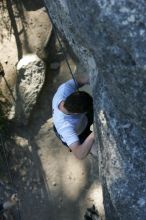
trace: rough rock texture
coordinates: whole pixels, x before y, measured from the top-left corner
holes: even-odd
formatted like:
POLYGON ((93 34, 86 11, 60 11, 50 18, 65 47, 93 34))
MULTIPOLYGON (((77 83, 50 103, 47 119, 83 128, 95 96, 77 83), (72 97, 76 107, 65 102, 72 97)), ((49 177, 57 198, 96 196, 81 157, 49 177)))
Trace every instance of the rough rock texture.
POLYGON ((28 0, 15 1, 7 0, 2 0, 0 3, 0 61, 3 66, 7 83, 6 83, 4 79, 0 80, 0 89, 8 101, 12 104, 13 100, 8 88, 6 84, 8 84, 12 92, 16 82, 16 67, 19 60, 25 55, 31 53, 36 53, 39 57, 44 58, 48 55, 50 55, 50 49, 47 55, 45 50, 47 42, 50 42, 52 34, 52 26, 44 7, 43 0, 36 0, 32 1, 28 0))
POLYGON ((142 0, 137 1, 127 0, 115 1, 117 0, 93 0, 89 1, 77 0, 72 1, 64 0, 45 0, 54 23, 67 41, 82 64, 84 64, 86 71, 90 73, 90 79, 92 83, 95 110, 96 134, 96 139, 98 143, 99 165, 100 174, 103 187, 105 211, 106 213, 106 219, 111 220, 142 220, 146 219, 146 147, 146 101, 146 26, 146 1, 142 0))
POLYGON ((36 102, 41 89, 44 83, 45 77, 45 65, 43 61, 36 55, 35 54, 31 54, 23 57, 19 62, 17 66, 17 73, 16 92, 16 97, 15 112, 15 116, 18 120, 19 121, 25 124, 29 118, 29 117, 36 102))

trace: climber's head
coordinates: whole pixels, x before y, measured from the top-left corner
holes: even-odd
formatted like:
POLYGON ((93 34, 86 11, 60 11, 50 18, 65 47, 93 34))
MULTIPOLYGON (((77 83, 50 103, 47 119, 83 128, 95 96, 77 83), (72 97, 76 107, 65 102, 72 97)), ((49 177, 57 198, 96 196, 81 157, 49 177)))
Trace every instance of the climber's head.
POLYGON ((67 110, 68 112, 72 113, 76 114, 74 113, 80 114, 78 113, 83 113, 88 112, 91 108, 92 110, 93 104, 93 100, 91 96, 87 93, 83 91, 77 91, 68 96, 64 102, 64 106, 67 110))

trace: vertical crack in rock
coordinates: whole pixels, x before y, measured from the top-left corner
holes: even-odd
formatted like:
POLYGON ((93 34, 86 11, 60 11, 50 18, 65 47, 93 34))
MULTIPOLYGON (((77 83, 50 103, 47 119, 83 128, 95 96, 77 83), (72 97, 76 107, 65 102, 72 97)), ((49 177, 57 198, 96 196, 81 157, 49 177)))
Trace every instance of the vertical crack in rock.
POLYGON ((72 1, 62 0, 45 0, 46 5, 56 26, 68 43, 78 58, 79 62, 84 66, 86 74, 90 74, 90 80, 93 93, 94 102, 95 122, 97 131, 96 134, 96 141, 98 144, 99 166, 100 176, 102 181, 106 219, 111 220, 134 220, 142 220, 146 219, 146 149, 145 151, 146 142, 146 86, 146 1, 142 0, 137 1, 125 0, 120 1, 112 0, 93 0, 89 1, 77 0, 72 1))

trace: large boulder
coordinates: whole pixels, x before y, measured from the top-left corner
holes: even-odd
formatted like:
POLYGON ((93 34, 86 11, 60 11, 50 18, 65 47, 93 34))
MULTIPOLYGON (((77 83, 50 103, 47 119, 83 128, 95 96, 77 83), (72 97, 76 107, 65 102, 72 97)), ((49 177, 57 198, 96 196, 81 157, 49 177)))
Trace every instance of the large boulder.
POLYGON ((48 44, 50 47, 50 43, 52 35, 52 25, 49 19, 48 20, 48 15, 44 6, 43 0, 36 0, 32 1, 30 0, 14 1, 9 0, 5 1, 0 1, 0 34, 0 61, 3 66, 5 74, 6 83, 4 79, 0 80, 0 89, 3 94, 8 101, 13 104, 13 100, 8 87, 13 91, 16 81, 16 68, 17 64, 22 57, 27 54, 32 53, 37 54, 40 58, 45 59, 50 55, 50 50, 45 51, 48 44))
POLYGON ((106 219, 111 220, 146 220, 146 214, 146 122, 146 53, 146 2, 142 0, 135 1, 129 0, 115 1, 117 0, 93 0, 89 1, 77 0, 72 1, 64 0, 45 0, 46 5, 54 23, 59 31, 70 46, 80 62, 90 74, 91 85, 93 92, 96 129, 96 140, 98 144, 99 168, 103 191, 106 219))
POLYGON ((32 112, 33 108, 35 105, 39 94, 41 90, 45 80, 45 66, 44 62, 36 55, 34 54, 31 54, 24 56, 19 62, 17 66, 17 73, 16 90, 15 88, 16 93, 15 112, 15 118, 20 122, 26 125, 32 112))

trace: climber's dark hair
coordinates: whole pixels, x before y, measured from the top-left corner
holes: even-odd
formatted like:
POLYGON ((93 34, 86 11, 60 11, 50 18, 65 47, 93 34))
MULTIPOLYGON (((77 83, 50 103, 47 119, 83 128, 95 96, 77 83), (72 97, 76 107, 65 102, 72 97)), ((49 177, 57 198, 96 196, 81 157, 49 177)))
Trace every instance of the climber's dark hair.
POLYGON ((82 113, 90 111, 93 107, 93 100, 91 96, 87 93, 83 91, 77 91, 73 93, 67 97, 64 103, 64 106, 69 112, 74 113, 82 113))

